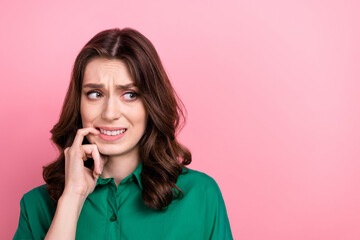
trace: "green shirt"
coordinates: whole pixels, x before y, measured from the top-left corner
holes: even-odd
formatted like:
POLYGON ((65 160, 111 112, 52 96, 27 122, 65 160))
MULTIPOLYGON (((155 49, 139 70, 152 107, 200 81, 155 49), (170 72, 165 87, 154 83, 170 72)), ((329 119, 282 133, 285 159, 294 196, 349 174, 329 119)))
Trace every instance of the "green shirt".
MULTIPOLYGON (((168 240, 177 239, 218 239, 223 240, 232 239, 230 227, 223 199, 219 188, 216 182, 206 174, 189 169, 189 171, 180 175, 176 184, 184 193, 183 198, 175 200, 163 211, 152 210, 145 205, 141 197, 142 187, 140 175, 143 164, 139 164, 135 171, 124 179, 116 186, 113 178, 103 179, 99 177, 94 191, 86 198, 77 224, 76 239, 97 240, 123 239, 138 240, 154 239, 159 240, 164 239, 168 240)), ((21 211, 18 228, 13 239, 44 239, 54 217, 55 209, 46 190, 46 185, 42 185, 30 191, 23 196, 20 202, 21 211)))

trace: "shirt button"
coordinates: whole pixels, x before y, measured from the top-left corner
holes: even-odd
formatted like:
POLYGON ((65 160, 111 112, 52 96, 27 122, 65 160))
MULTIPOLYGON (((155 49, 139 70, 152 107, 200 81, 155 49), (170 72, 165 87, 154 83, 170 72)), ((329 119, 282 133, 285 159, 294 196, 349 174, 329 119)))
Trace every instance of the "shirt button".
POLYGON ((117 220, 117 218, 116 214, 114 214, 110 217, 110 221, 113 222, 117 220))

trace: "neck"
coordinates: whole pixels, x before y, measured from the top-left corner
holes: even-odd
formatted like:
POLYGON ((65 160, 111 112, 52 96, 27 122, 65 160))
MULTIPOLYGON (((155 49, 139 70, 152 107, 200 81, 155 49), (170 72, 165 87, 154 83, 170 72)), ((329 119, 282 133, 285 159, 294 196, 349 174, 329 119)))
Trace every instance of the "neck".
POLYGON ((102 178, 114 178, 114 180, 117 187, 121 181, 135 170, 140 162, 138 151, 138 147, 136 147, 136 148, 129 152, 121 155, 112 156, 108 156, 108 160, 104 166, 103 171, 101 175, 102 178))

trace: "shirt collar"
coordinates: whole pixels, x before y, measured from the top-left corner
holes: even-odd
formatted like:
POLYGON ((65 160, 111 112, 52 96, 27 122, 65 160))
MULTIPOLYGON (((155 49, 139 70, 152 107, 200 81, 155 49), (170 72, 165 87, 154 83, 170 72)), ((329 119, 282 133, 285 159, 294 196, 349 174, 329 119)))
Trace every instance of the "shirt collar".
MULTIPOLYGON (((133 181, 134 177, 136 179, 138 184, 142 191, 143 189, 142 183, 141 181, 142 163, 140 162, 137 167, 134 171, 133 173, 132 173, 121 181, 133 181)), ((109 182, 113 180, 113 178, 108 178, 104 179, 99 176, 97 181, 96 186, 101 185, 105 185, 109 183, 109 182)))
POLYGON ((135 176, 136 179, 138 184, 142 191, 143 189, 141 178, 142 166, 142 162, 140 162, 137 167, 132 174, 134 176, 135 176))

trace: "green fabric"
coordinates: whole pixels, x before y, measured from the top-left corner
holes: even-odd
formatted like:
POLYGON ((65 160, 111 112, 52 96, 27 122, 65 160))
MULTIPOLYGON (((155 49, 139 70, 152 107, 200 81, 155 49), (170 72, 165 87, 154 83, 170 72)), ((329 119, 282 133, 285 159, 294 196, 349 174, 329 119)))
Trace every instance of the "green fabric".
MULTIPOLYGON (((143 202, 141 195, 142 188, 140 175, 142 166, 140 163, 136 170, 122 181, 117 188, 113 178, 104 179, 99 178, 94 192, 89 195, 84 204, 77 224, 76 239, 96 240, 125 239, 144 240, 148 239, 165 240, 180 239, 219 239, 223 240, 232 239, 230 227, 223 199, 219 188, 216 182, 206 174, 190 169, 179 176, 177 186, 184 192, 184 197, 173 201, 166 210, 160 212, 148 208, 143 202)), ((20 202, 21 210, 18 228, 13 239, 44 239, 51 223, 55 210, 46 189, 46 185, 42 185, 30 191, 23 196, 20 202)))

